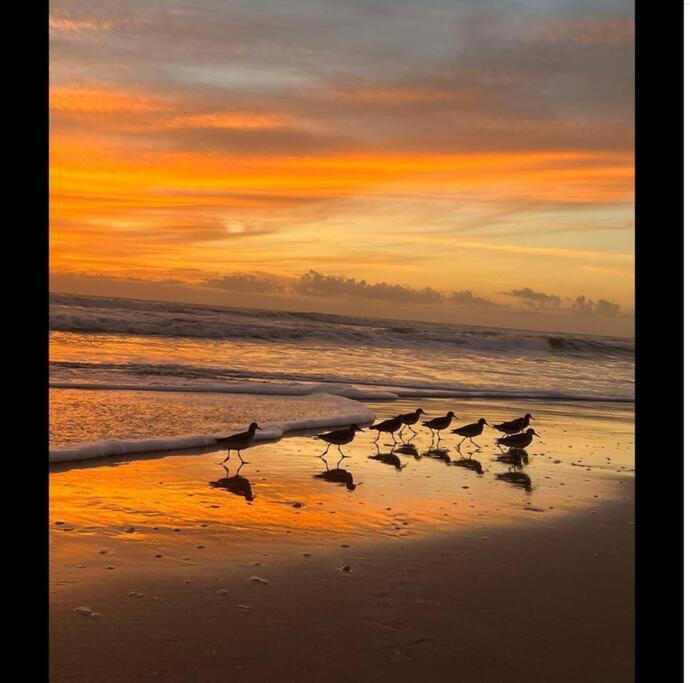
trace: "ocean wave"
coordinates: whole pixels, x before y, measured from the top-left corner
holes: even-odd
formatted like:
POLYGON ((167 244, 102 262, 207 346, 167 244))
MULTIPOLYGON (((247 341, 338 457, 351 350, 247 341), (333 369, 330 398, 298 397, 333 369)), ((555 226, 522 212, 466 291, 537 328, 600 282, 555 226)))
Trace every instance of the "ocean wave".
POLYGON ((634 358, 634 341, 625 339, 484 328, 445 323, 430 323, 366 318, 329 314, 242 309, 162 302, 128 300, 52 294, 50 306, 50 329, 55 331, 124 334, 140 336, 175 337, 290 343, 322 342, 343 345, 364 345, 420 348, 446 346, 480 352, 504 353, 566 354, 634 358))
POLYGON ((523 399, 598 402, 635 402, 633 397, 621 395, 606 395, 548 389, 520 389, 463 388, 431 386, 426 384, 365 385, 366 388, 338 383, 303 383, 285 384, 264 382, 183 384, 163 384, 114 382, 50 381, 50 388, 63 389, 197 393, 215 393, 296 396, 327 394, 360 401, 392 401, 402 398, 470 398, 523 399))
MULTIPOLYGON (((49 451, 49 464, 55 464, 82 461, 113 456, 182 450, 212 446, 216 440, 230 434, 193 434, 168 438, 138 439, 109 439, 76 444, 64 447, 54 448, 49 451)), ((261 423, 262 431, 256 433, 255 442, 261 442, 278 440, 291 433, 312 430, 321 430, 342 427, 352 424, 370 424, 374 418, 372 411, 355 401, 348 401, 340 411, 328 416, 276 422, 266 421, 261 423)))

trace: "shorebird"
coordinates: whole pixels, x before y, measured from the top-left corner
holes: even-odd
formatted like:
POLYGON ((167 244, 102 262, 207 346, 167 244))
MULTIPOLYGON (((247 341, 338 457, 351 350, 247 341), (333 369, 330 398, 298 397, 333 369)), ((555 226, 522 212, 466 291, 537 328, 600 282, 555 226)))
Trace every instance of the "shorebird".
POLYGON ((228 454, 224 461, 220 464, 224 464, 230 457, 230 450, 236 450, 240 461, 244 464, 245 462, 242 457, 240 451, 248 448, 253 442, 256 430, 262 430, 256 422, 252 422, 247 431, 216 439, 216 443, 221 444, 227 447, 228 454))
MULTIPOLYGON (((246 500, 251 502, 254 498, 250 482, 246 478, 239 476, 239 471, 242 466, 241 464, 235 475, 231 477, 228 476, 209 483, 210 486, 216 488, 223 488, 234 494, 243 496, 246 500)), ((226 471, 226 474, 229 474, 227 467, 223 466, 226 471)))
POLYGON ((456 445, 456 449, 459 452, 461 445, 468 437, 473 445, 474 444, 477 448, 481 448, 473 441, 473 437, 481 434, 484 426, 487 422, 484 418, 480 418, 476 423, 473 423, 451 430, 451 432, 463 437, 465 437, 456 445))
POLYGON ((349 427, 315 436, 314 438, 322 440, 328 444, 325 451, 318 457, 323 459, 332 445, 336 445, 338 450, 343 458, 347 456, 341 451, 340 447, 349 443, 354 439, 356 432, 362 432, 363 430, 357 424, 351 424, 349 427))
POLYGON ((529 422, 533 418, 529 412, 523 417, 517 418, 511 421, 504 422, 497 425, 490 425, 495 429, 508 435, 517 433, 522 431, 529 426, 529 422))
POLYGON ((380 437, 381 432, 389 433, 392 435, 394 442, 396 442, 394 433, 402 427, 402 416, 399 415, 368 427, 367 429, 379 431, 374 443, 376 443, 380 437))
POLYGON ((539 434, 535 432, 531 427, 523 433, 518 433, 502 437, 496 440, 496 442, 500 447, 505 446, 512 450, 524 449, 531 444, 534 435, 541 438, 539 434))
POLYGON ((412 430, 412 425, 418 422, 422 414, 426 415, 425 411, 419 407, 416 411, 409 413, 400 415, 400 417, 404 426, 400 433, 401 437, 406 427, 416 436, 417 432, 413 429, 412 430))
POLYGON ((422 423, 425 426, 431 430, 433 441, 433 432, 436 431, 436 435, 440 441, 440 431, 447 429, 452 419, 457 419, 454 413, 451 411, 444 416, 431 419, 422 423))

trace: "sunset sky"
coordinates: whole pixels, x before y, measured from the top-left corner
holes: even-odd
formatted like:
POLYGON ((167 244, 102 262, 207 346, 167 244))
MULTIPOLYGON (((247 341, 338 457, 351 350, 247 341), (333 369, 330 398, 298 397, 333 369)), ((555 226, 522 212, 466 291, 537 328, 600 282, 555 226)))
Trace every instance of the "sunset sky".
POLYGON ((280 0, 171 0, 127 2, 51 2, 51 271, 54 290, 244 305, 627 335, 633 330, 634 238, 633 0, 280 0))

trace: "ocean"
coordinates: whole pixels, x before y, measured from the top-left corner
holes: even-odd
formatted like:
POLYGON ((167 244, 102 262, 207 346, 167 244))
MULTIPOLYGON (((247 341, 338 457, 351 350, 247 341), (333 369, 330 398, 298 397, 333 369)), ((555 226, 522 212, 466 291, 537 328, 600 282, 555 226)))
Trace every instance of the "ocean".
POLYGON ((184 447, 209 444, 209 429, 225 430, 242 425, 252 414, 273 425, 264 436, 273 438, 293 429, 317 429, 373 417, 361 402, 416 397, 498 398, 630 403, 634 401, 634 341, 629 339, 310 313, 259 310, 57 294, 50 295, 51 458, 54 462, 123 452, 174 448, 184 434, 184 447), (139 430, 135 416, 144 411, 148 416, 139 430))

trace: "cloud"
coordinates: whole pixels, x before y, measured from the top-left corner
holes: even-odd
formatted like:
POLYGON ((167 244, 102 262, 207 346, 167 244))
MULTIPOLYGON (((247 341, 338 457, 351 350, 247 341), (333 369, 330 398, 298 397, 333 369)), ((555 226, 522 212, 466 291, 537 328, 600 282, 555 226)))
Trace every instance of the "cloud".
POLYGON ((586 298, 583 294, 575 299, 572 305, 572 310, 579 314, 595 315, 613 317, 617 316, 621 314, 621 309, 620 305, 604 299, 600 299, 595 302, 586 298))
POLYGON ((341 297, 345 296, 359 298, 376 299, 402 303, 441 304, 444 300, 443 295, 438 291, 428 287, 421 289, 415 289, 395 284, 389 284, 385 282, 371 284, 364 280, 327 275, 312 270, 301 276, 295 285, 294 289, 296 293, 309 296, 332 297, 341 297))
POLYGON ((540 307, 558 307, 561 303, 561 299, 559 296, 536 291, 528 287, 521 289, 515 289, 504 293, 511 296, 519 298, 529 305, 533 306, 537 305, 540 307))
POLYGON ((500 305, 485 298, 475 296, 473 292, 469 290, 464 290, 462 291, 456 291, 452 293, 447 297, 447 301, 452 304, 478 306, 498 306, 500 305))
POLYGON ((258 277, 252 274, 233 274, 222 277, 210 279, 206 280, 203 284, 212 288, 221 289, 238 292, 246 292, 271 294, 282 293, 286 290, 285 285, 275 279, 258 277))

